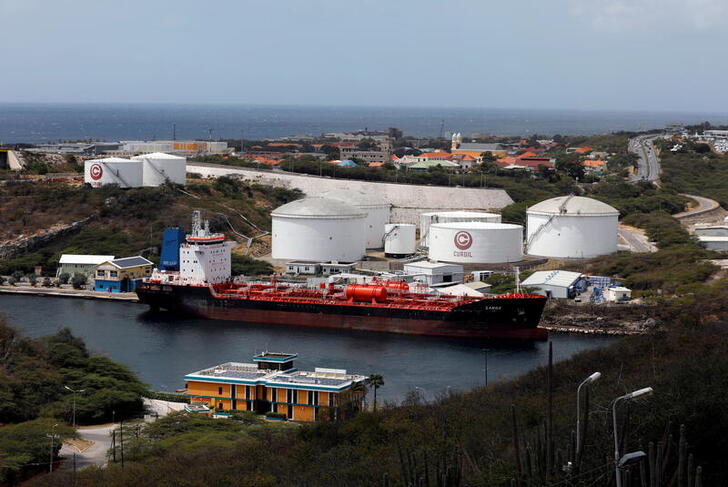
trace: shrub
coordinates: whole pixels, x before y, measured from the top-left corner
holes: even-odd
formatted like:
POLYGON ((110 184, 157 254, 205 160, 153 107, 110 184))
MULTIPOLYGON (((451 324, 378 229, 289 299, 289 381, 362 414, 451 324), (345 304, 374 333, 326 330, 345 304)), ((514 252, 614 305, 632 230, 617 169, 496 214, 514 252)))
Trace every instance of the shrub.
POLYGON ((61 273, 59 277, 59 284, 68 284, 70 280, 71 277, 69 273, 64 273, 66 272, 62 273, 61 273))
POLYGON ((83 274, 77 273, 72 277, 71 283, 74 289, 80 289, 87 284, 87 276, 83 274))

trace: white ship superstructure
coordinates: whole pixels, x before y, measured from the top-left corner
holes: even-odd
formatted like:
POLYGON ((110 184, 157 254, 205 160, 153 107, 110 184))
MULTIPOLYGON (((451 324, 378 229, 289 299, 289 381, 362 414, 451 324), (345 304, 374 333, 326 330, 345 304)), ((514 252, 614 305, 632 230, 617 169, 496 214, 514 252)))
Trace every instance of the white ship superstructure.
POLYGON ((230 280, 231 274, 231 249, 235 244, 231 242, 226 242, 224 233, 212 233, 209 228, 209 220, 202 220, 199 211, 193 211, 192 232, 186 236, 186 243, 180 245, 179 254, 180 272, 159 271, 155 269, 150 279, 159 281, 163 283, 170 283, 188 285, 205 285, 221 283, 230 280))

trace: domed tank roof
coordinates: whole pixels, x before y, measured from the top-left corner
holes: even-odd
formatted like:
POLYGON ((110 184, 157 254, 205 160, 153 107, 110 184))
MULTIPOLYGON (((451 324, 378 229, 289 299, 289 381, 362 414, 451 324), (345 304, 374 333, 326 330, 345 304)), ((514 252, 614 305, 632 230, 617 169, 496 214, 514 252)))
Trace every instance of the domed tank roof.
POLYGON ((590 198, 578 196, 561 196, 542 201, 528 208, 527 213, 557 215, 584 216, 619 216, 619 211, 606 203, 590 198))
POLYGON ((376 207, 391 206, 386 202, 378 197, 363 193, 363 192, 352 190, 338 189, 324 192, 319 196, 337 200, 359 207, 376 207))
POLYGON ((355 207, 340 200, 321 197, 307 197, 286 204, 279 207, 271 212, 271 216, 277 216, 299 218, 362 218, 366 217, 366 213, 355 207))
POLYGON ((521 225, 505 223, 485 222, 474 221, 472 222, 455 222, 433 223, 430 228, 464 229, 465 230, 495 230, 518 229, 524 229, 521 225))

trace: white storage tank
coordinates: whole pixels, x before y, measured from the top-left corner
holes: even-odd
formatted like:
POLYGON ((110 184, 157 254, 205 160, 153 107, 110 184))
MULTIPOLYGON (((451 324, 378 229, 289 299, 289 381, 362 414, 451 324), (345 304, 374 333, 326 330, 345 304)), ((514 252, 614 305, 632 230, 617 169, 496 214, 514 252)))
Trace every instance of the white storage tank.
POLYGON ((385 225, 384 232, 384 251, 386 256, 398 257, 410 255, 416 253, 416 226, 412 224, 396 223, 385 225))
POLYGON ((360 260, 364 253, 366 237, 365 225, 366 213, 362 210, 338 200, 319 197, 307 197, 281 206, 272 212, 272 258, 279 259, 325 262, 335 261, 342 262, 351 262, 360 260))
POLYGON ((391 204, 384 201, 379 198, 358 191, 348 190, 331 190, 323 193, 320 196, 327 198, 339 200, 357 208, 363 210, 367 213, 365 225, 367 230, 366 235, 366 249, 382 248, 385 224, 389 223, 391 204))
POLYGON ((494 223, 501 223, 501 215, 493 213, 473 211, 448 211, 446 212, 429 212, 420 214, 420 246, 424 247, 428 247, 429 228, 431 224, 436 223, 461 222, 474 221, 494 223))
POLYGON ((429 241, 428 256, 430 260, 463 263, 497 263, 516 262, 523 259, 523 226, 512 224, 481 222, 450 222, 431 224, 429 230, 429 241))
POLYGON ((84 162, 84 181, 94 187, 98 187, 110 184, 116 184, 123 188, 128 188, 141 187, 143 184, 143 171, 141 162, 127 159, 111 157, 107 158, 88 160, 84 162))
POLYGON ((527 209, 527 232, 526 247, 528 255, 564 258, 589 258, 617 252, 617 231, 619 211, 607 204, 590 198, 576 196, 564 196, 548 199, 527 209))
POLYGON ((132 160, 143 162, 143 186, 159 186, 163 184, 168 180, 174 183, 184 185, 186 181, 186 159, 187 158, 158 152, 156 153, 145 154, 132 157, 132 160))

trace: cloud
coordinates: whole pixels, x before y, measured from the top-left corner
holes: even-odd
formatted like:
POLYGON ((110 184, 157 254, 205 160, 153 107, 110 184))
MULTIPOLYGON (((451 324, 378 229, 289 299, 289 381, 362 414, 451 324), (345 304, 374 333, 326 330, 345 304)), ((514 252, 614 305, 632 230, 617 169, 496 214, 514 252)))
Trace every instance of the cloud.
POLYGON ((637 30, 642 32, 659 30, 668 31, 702 31, 723 26, 728 15, 728 3, 724 0, 571 0, 571 13, 578 18, 588 21, 598 30, 614 32, 621 32, 637 30))

